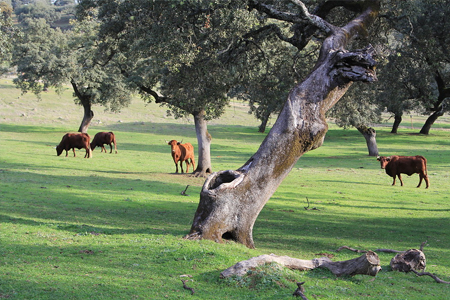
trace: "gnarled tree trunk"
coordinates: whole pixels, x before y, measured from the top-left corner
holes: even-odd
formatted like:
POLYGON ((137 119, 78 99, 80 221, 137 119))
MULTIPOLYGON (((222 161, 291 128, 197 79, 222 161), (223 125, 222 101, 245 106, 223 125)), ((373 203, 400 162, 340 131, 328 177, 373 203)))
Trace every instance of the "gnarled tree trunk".
POLYGON ((376 139, 376 133, 375 129, 363 125, 357 127, 357 129, 364 137, 366 141, 367 147, 369 152, 369 156, 378 156, 378 151, 376 139))
POLYGON ((201 176, 203 177, 212 172, 211 164, 210 147, 212 138, 210 134, 208 133, 207 128, 207 123, 205 119, 204 120, 205 113, 203 110, 194 114, 194 119, 197 138, 198 144, 198 148, 197 150, 198 154, 197 167, 194 172, 194 176, 201 176))
POLYGON ((254 223, 261 210, 283 180, 289 173, 299 158, 306 152, 321 146, 328 128, 324 115, 344 94, 354 81, 373 82, 376 78, 373 68, 376 63, 372 58, 372 48, 351 52, 344 50, 351 38, 363 32, 365 27, 371 24, 377 15, 379 8, 379 1, 365 1, 362 13, 344 27, 340 28, 332 26, 319 18, 308 14, 317 26, 322 26, 328 28, 328 36, 323 43, 318 61, 314 69, 304 81, 293 88, 276 122, 256 153, 238 170, 230 170, 213 173, 206 180, 201 191, 199 204, 189 234, 185 237, 191 239, 204 238, 221 242, 223 238, 230 238, 245 245, 250 248, 254 248, 252 232, 254 223))

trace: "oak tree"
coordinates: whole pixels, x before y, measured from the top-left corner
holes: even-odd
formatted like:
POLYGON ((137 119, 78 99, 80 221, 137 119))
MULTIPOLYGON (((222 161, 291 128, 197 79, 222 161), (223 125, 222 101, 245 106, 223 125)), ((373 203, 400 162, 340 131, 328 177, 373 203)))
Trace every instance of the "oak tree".
POLYGON ((209 176, 203 186, 200 196, 200 201, 194 217, 190 232, 186 237, 190 239, 204 238, 220 242, 225 238, 232 239, 249 247, 254 248, 252 232, 254 223, 261 210, 280 184, 303 154, 322 145, 328 127, 324 115, 345 93, 354 81, 372 82, 376 80, 374 69, 376 63, 372 57, 373 48, 369 46, 360 50, 347 50, 354 37, 363 36, 378 14, 381 2, 375 0, 355 1, 325 1, 312 15, 302 1, 292 0, 287 7, 290 11, 282 11, 261 1, 252 0, 250 4, 250 8, 292 24, 293 36, 298 43, 308 42, 316 31, 320 31, 323 40, 317 62, 310 74, 301 82, 293 87, 277 120, 258 150, 243 166, 236 170, 229 170, 217 172, 209 176), (346 8, 351 19, 342 25, 333 25, 318 15, 326 15, 337 7, 346 8))

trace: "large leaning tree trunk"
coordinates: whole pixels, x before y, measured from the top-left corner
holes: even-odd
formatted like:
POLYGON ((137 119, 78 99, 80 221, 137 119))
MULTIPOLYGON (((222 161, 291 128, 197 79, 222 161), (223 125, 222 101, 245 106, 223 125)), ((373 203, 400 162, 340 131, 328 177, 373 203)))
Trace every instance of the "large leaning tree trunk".
POLYGON ((314 25, 324 30, 328 35, 323 43, 317 63, 313 70, 304 81, 293 88, 276 122, 256 153, 240 169, 222 171, 211 174, 204 183, 200 196, 200 201, 189 233, 185 238, 194 239, 202 238, 222 242, 224 238, 232 239, 245 245, 250 248, 255 248, 252 233, 255 220, 266 203, 303 154, 322 145, 328 126, 325 119, 325 114, 344 94, 354 81, 372 82, 376 80, 374 69, 375 63, 372 57, 373 47, 351 52, 344 49, 350 40, 359 34, 365 34, 364 30, 375 20, 379 10, 379 1, 359 1, 361 10, 358 16, 342 28, 333 26, 316 16, 311 15, 304 9, 305 17, 314 25))
POLYGON ((368 127, 364 125, 361 125, 356 127, 359 132, 363 135, 366 141, 367 149, 368 147, 369 156, 378 156, 378 149, 376 139, 376 131, 374 128, 368 127))
POLYGON ((205 117, 205 111, 203 110, 198 112, 194 113, 194 118, 196 134, 198 143, 198 147, 197 152, 198 154, 197 167, 193 172, 195 176, 207 177, 205 176, 212 172, 211 166, 211 162, 210 147, 212 138, 207 129, 207 122, 204 117, 205 117))

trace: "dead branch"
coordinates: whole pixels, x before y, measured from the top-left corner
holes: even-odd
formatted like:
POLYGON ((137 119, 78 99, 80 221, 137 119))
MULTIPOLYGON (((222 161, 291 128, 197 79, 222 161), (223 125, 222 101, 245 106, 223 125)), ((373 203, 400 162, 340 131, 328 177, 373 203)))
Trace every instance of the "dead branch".
POLYGON ((346 249, 354 252, 361 253, 365 253, 368 251, 364 250, 360 250, 356 249, 346 246, 343 246, 339 247, 336 251, 336 252, 340 252, 341 250, 346 249))
POLYGON ((423 251, 423 249, 426 243, 427 243, 427 239, 426 241, 422 242, 419 249, 421 251, 423 251))
POLYGON ((183 284, 183 288, 191 291, 191 295, 195 294, 194 293, 194 289, 187 286, 186 286, 185 282, 189 280, 181 280, 183 284))
POLYGON ((373 251, 377 252, 392 253, 402 253, 406 251, 402 251, 391 249, 377 249, 373 251))
POLYGON ((435 275, 428 272, 420 272, 420 273, 414 270, 410 270, 418 276, 422 276, 427 275, 431 277, 438 283, 450 284, 450 282, 449 282, 442 280, 435 275))
POLYGON ((310 209, 309 208, 310 205, 308 197, 306 197, 306 198, 308 205, 309 206, 305 207, 304 206, 305 210, 320 210, 318 209, 315 207, 314 207, 310 209))
POLYGON ((187 188, 188 190, 189 185, 187 185, 184 191, 181 192, 181 195, 188 196, 188 194, 186 194, 187 188))
POLYGON ((305 290, 303 286, 303 284, 306 282, 298 282, 296 283, 298 287, 295 291, 294 290, 293 296, 299 297, 299 296, 304 300, 308 300, 306 296, 304 294, 305 290))
MULTIPOLYGON (((373 250, 374 252, 393 253, 403 253, 407 251, 401 251, 392 249, 388 249, 381 248, 373 250)), ((336 251, 336 252, 340 252, 341 250, 346 249, 354 252, 361 253, 365 253, 368 251, 366 250, 360 250, 356 249, 346 246, 340 246, 336 251)), ((425 241, 421 243, 420 247, 420 251, 423 251, 423 248, 427 242, 428 241, 425 241)))
POLYGON ((247 272, 249 270, 268 263, 277 263, 290 269, 301 270, 309 270, 317 268, 326 268, 332 272, 336 276, 361 274, 374 276, 381 270, 380 261, 377 254, 371 251, 369 251, 362 256, 351 260, 336 262, 332 262, 329 258, 325 257, 309 260, 302 260, 285 256, 278 256, 273 254, 254 257, 244 261, 239 262, 233 266, 223 271, 220 276, 223 278, 229 277, 234 275, 239 276, 244 276, 247 272))

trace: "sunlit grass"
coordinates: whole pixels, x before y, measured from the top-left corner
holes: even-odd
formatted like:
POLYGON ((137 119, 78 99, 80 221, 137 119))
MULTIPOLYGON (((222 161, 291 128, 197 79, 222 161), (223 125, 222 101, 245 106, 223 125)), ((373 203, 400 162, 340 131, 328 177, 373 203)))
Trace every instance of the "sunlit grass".
MULTIPOLYGON (((77 157, 56 156, 55 147, 65 132, 77 130, 82 115, 71 99, 51 95, 38 103, 30 96, 13 96, 11 91, 1 95, 0 147, 0 298, 19 299, 203 299, 287 299, 296 288, 295 281, 305 281, 306 295, 311 299, 359 299, 363 297, 378 299, 446 299, 450 286, 435 283, 431 278, 391 272, 388 264, 393 254, 379 253, 383 269, 374 280, 364 275, 337 279, 327 269, 303 272, 269 269, 255 270, 254 279, 219 279, 220 272, 239 261, 258 255, 271 253, 305 259, 328 255, 335 261, 351 259, 360 255, 349 251, 335 252, 342 245, 360 249, 388 248, 402 250, 419 247, 426 240, 427 271, 435 273, 444 280, 450 281, 449 199, 450 131, 433 130, 429 136, 416 135, 417 130, 403 128, 398 135, 389 134, 389 128, 381 127, 376 131, 380 154, 423 155, 427 157, 431 187, 416 188, 419 175, 404 176, 405 187, 391 186, 392 180, 380 167, 375 158, 368 156, 364 138, 355 130, 343 130, 331 125, 323 146, 304 155, 298 162, 259 215, 252 232, 257 249, 253 250, 232 242, 219 244, 209 241, 189 241, 182 238, 190 229, 204 179, 174 174, 175 169, 165 140, 183 138, 197 146, 192 121, 164 118, 164 108, 155 105, 147 106, 138 101, 118 115, 105 112, 96 107, 97 123, 93 123, 88 132, 92 135, 98 131, 113 130, 118 138, 118 154, 105 154, 96 149, 92 159, 84 159, 82 151, 77 150, 77 157), (194 296, 182 287, 181 279, 190 279, 186 284, 196 290, 194 296), (188 184, 187 196, 180 195, 188 184), (21 111, 34 112, 21 117, 21 111)), ((236 106, 222 119, 210 123, 209 131, 213 137, 211 152, 214 171, 239 168, 258 148, 265 135, 256 132, 258 123, 246 114, 246 106, 236 106)))

